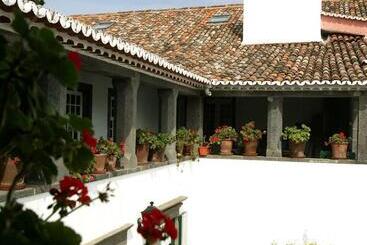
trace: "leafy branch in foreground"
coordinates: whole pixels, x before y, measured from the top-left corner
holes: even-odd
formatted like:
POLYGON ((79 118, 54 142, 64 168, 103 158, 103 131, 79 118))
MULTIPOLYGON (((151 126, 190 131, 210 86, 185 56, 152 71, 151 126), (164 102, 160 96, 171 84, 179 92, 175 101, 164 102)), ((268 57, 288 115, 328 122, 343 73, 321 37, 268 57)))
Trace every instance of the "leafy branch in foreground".
MULTIPOLYGON (((92 130, 90 121, 75 117, 60 115, 50 104, 46 95, 48 84, 52 80, 69 89, 76 89, 78 82, 78 73, 81 63, 79 55, 73 52, 67 52, 56 39, 52 31, 46 28, 29 27, 28 23, 20 12, 16 12, 12 25, 14 31, 18 34, 13 42, 9 42, 0 34, 0 164, 6 163, 8 159, 20 159, 21 163, 19 171, 8 191, 5 206, 0 209, 0 240, 2 244, 52 244, 73 245, 80 244, 82 238, 70 228, 65 226, 60 219, 95 200, 108 201, 110 186, 94 200, 89 197, 87 188, 78 180, 68 177, 60 182, 60 190, 52 189, 51 193, 54 197, 55 203, 50 206, 52 212, 51 216, 58 214, 60 218, 54 222, 48 222, 49 218, 44 220, 31 210, 24 209, 23 205, 16 202, 13 197, 13 191, 19 180, 30 173, 43 175, 47 183, 51 183, 57 173, 56 160, 61 159, 70 172, 83 172, 88 169, 94 158, 92 152, 83 142, 74 140, 70 134, 70 130, 77 132, 84 130, 92 130)), ((42 4, 43 0, 36 3, 42 4)))

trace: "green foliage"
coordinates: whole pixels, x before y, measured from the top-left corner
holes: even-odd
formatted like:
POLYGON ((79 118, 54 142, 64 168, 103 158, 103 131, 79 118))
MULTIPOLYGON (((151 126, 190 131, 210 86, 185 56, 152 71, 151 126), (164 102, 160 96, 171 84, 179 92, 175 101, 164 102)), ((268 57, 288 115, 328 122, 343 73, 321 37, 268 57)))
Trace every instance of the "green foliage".
POLYGON ((331 158, 331 152, 328 150, 321 150, 320 153, 320 158, 324 159, 328 159, 331 158))
POLYGON ((24 171, 42 172, 47 183, 51 183, 52 177, 58 173, 54 161, 62 157, 66 166, 71 170, 83 171, 87 168, 93 157, 89 150, 80 142, 73 140, 66 127, 78 131, 85 127, 90 128, 91 123, 86 120, 60 116, 48 102, 43 87, 47 86, 48 78, 53 77, 63 85, 72 88, 77 85, 78 74, 64 49, 55 38, 53 32, 47 29, 29 28, 27 23, 20 13, 16 13, 16 17, 12 25, 14 29, 20 36, 18 40, 12 43, 0 42, 0 49, 4 54, 0 59, 0 155, 4 157, 19 157, 23 164, 24 171))
POLYGON ((108 148, 107 155, 109 156, 113 156, 117 158, 118 159, 122 157, 122 154, 121 149, 118 144, 114 142, 109 140, 108 143, 108 148))
POLYGON ((117 158, 120 158, 122 155, 119 145, 111 140, 107 140, 102 137, 98 140, 96 148, 97 148, 97 152, 102 154, 106 154, 109 156, 113 156, 117 158))
POLYGON ((179 128, 176 132, 176 135, 177 145, 182 145, 182 147, 185 143, 186 144, 188 138, 189 132, 189 130, 184 127, 179 128))
POLYGON ((349 144, 349 143, 351 140, 351 138, 347 138, 346 134, 343 132, 339 132, 341 133, 337 133, 333 134, 330 138, 329 136, 329 142, 327 143, 332 144, 349 144))
MULTIPOLYGON (((22 162, 20 171, 13 182, 13 186, 8 193, 6 204, 0 210, 0 240, 2 244, 41 244, 72 245, 80 244, 81 237, 61 222, 47 222, 39 218, 33 211, 24 208, 13 200, 12 195, 15 183, 26 174, 31 172, 44 176, 46 182, 51 183, 53 177, 57 175, 57 168, 55 164, 55 160, 62 158, 65 165, 71 172, 81 173, 87 171, 93 159, 93 154, 82 142, 74 140, 68 130, 79 132, 84 128, 91 130, 91 125, 90 121, 74 117, 63 117, 49 104, 45 91, 51 78, 62 86, 72 89, 76 88, 78 81, 78 73, 74 65, 68 58, 68 54, 61 44, 56 40, 52 31, 46 28, 29 27, 23 15, 18 11, 12 24, 14 31, 19 34, 14 42, 9 43, 0 34, 0 161, 5 161, 9 157, 13 158, 18 157, 22 162)), ((35 1, 39 4, 43 4, 43 1, 35 1)))
POLYGON ((109 144, 107 140, 102 137, 100 137, 97 143, 96 148, 98 153, 101 154, 108 154, 108 149, 109 151, 108 147, 110 146, 108 146, 109 144))
POLYGON ((262 138, 262 134, 261 130, 257 129, 256 130, 255 122, 253 121, 251 121, 242 126, 240 133, 242 136, 243 140, 248 142, 253 141, 259 140, 262 138))
POLYGON ((291 141, 295 143, 302 143, 306 142, 310 139, 310 135, 311 129, 307 126, 304 123, 303 125, 302 123, 301 128, 299 128, 296 126, 290 127, 286 127, 283 132, 282 136, 283 140, 287 140, 291 141))
POLYGON ((188 136, 187 141, 186 143, 190 145, 198 145, 202 143, 202 140, 199 134, 198 134, 197 130, 189 129, 188 132, 188 136))
POLYGON ((77 245, 81 243, 81 237, 70 228, 65 226, 61 221, 53 222, 46 222, 38 217, 38 215, 31 210, 24 210, 23 205, 13 202, 12 202, 0 209, 0 236, 2 245, 3 244, 32 245, 46 245, 50 244, 61 245, 77 245))
POLYGON ((203 141, 202 140, 200 136, 197 131, 198 130, 188 129, 184 127, 182 127, 176 131, 176 140, 178 145, 192 145, 199 144, 203 141))
POLYGON ((167 145, 172 143, 175 142, 175 137, 167 133, 159 133, 157 134, 152 136, 150 142, 150 149, 158 151, 164 150, 167 145))
POLYGON ((237 132, 236 131, 233 127, 229 126, 224 126, 220 127, 215 130, 215 134, 219 137, 220 140, 235 140, 238 136, 237 132))
POLYGON ((151 131, 144 129, 138 129, 136 132, 137 143, 140 144, 149 144, 152 138, 153 134, 151 131))

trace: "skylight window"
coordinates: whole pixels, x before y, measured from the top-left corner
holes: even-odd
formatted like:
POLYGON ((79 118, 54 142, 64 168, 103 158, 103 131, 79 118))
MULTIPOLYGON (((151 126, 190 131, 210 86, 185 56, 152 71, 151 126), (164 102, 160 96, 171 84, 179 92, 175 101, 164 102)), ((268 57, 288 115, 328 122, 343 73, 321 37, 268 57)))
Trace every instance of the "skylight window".
POLYGON ((98 22, 97 24, 92 27, 97 31, 103 31, 107 29, 108 28, 113 25, 113 22, 98 22))
POLYGON ((227 22, 229 20, 230 16, 229 14, 216 14, 211 17, 211 19, 207 22, 213 24, 218 24, 227 22))

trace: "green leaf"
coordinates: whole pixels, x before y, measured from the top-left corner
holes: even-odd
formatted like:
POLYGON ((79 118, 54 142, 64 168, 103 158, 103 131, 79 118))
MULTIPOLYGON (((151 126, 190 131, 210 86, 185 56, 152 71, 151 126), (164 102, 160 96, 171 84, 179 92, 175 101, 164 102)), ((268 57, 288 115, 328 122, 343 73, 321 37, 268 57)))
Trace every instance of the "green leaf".
POLYGON ((67 57, 65 57, 58 62, 57 66, 53 67, 50 70, 55 77, 65 86, 69 88, 76 88, 79 78, 78 72, 76 70, 72 62, 69 61, 67 57))
POLYGON ((76 144, 72 145, 71 146, 71 150, 64 153, 63 157, 65 166, 67 167, 69 171, 77 173, 82 173, 86 172, 91 165, 94 159, 94 156, 89 149, 82 145, 77 146, 76 144))
POLYGON ((81 242, 81 236, 78 234, 72 229, 66 226, 61 222, 60 221, 58 222, 51 222, 47 223, 44 225, 45 231, 48 235, 50 244, 57 245, 79 245, 81 242))
POLYGON ((9 124, 12 125, 13 128, 20 128, 26 131, 30 130, 32 126, 32 119, 23 114, 21 111, 17 110, 12 110, 8 113, 8 117, 7 119, 9 124))
POLYGON ((84 130, 82 129, 89 129, 89 131, 92 127, 92 124, 90 120, 91 119, 83 118, 73 115, 69 115, 69 122, 73 129, 80 131, 80 132, 84 130))
POLYGON ((29 28, 28 24, 25 19, 23 14, 18 10, 16 11, 15 12, 15 17, 12 23, 12 25, 13 29, 17 32, 22 36, 25 37, 27 36, 29 32, 29 28))

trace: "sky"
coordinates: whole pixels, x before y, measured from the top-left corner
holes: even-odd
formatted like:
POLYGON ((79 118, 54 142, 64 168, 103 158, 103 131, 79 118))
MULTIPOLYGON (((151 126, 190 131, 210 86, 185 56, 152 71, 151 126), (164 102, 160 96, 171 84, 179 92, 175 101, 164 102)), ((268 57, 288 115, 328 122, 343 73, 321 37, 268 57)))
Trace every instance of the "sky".
POLYGON ((56 10, 61 13, 67 15, 71 14, 90 13, 112 12, 132 10, 153 9, 172 8, 185 7, 202 6, 219 5, 235 3, 241 3, 243 0, 46 0, 46 7, 51 9, 56 10))

